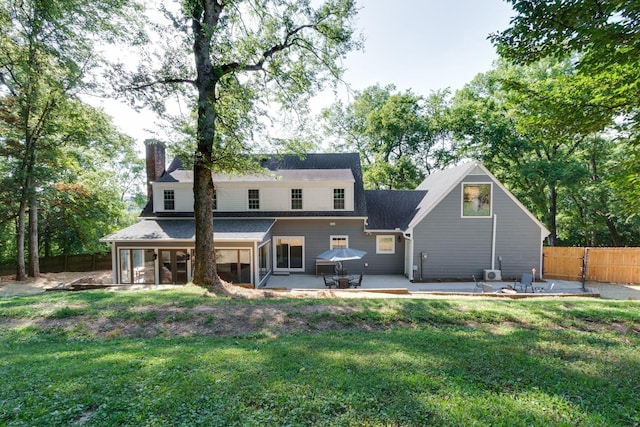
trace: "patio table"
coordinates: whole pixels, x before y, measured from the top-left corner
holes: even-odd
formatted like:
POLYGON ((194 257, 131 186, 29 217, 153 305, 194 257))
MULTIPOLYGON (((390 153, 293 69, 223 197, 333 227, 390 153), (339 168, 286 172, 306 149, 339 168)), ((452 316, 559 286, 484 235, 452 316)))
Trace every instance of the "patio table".
POLYGON ((333 279, 337 284, 337 288, 345 289, 350 287, 350 283, 353 278, 352 276, 334 276, 333 279))

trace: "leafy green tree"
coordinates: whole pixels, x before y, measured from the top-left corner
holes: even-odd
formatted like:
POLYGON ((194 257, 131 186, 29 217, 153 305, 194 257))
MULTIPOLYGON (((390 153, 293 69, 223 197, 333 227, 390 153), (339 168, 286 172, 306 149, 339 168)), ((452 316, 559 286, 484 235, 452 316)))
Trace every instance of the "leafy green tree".
POLYGON ((387 189, 414 189, 439 161, 441 153, 435 147, 440 128, 436 124, 436 117, 435 113, 444 101, 444 93, 435 94, 426 99, 411 92, 396 93, 393 85, 382 87, 376 85, 357 93, 350 105, 345 106, 340 102, 323 111, 324 131, 327 138, 333 138, 333 148, 340 151, 358 151, 364 161, 363 170, 366 188, 387 189))
MULTIPOLYGON (((141 191, 144 180, 142 176, 143 161, 134 153, 132 140, 116 131, 106 113, 77 101, 67 100, 57 108, 58 115, 49 118, 50 124, 61 132, 51 132, 40 140, 37 165, 33 170, 39 187, 35 190, 38 212, 38 246, 45 256, 65 254, 91 252, 105 249, 104 245, 98 242, 99 238, 134 220, 127 215, 125 197, 132 196, 141 191)), ((10 141, 8 145, 0 143, 0 154, 6 159, 2 181, 8 184, 0 189, 0 198, 8 201, 1 209, 6 210, 6 220, 2 222, 9 229, 16 224, 18 203, 13 198, 19 186, 14 178, 21 146, 10 141), (12 145, 17 145, 16 150, 11 150, 12 145)), ((2 254, 4 260, 15 260, 15 252, 2 254)), ((16 235, 13 231, 2 236, 16 235)), ((15 243, 7 245, 15 250, 15 243)))
POLYGON ((617 138, 604 134, 590 137, 576 153, 577 160, 588 169, 588 173, 582 179, 565 188, 560 196, 563 205, 558 217, 559 240, 562 245, 573 246, 631 246, 640 244, 640 237, 637 232, 640 222, 640 218, 625 215, 625 202, 615 185, 610 181, 617 167, 628 154, 629 144, 627 138, 617 138))
POLYGON ((186 105, 192 106, 195 113, 194 188, 195 224, 196 230, 194 283, 222 290, 216 267, 213 240, 213 186, 211 170, 234 170, 250 166, 240 160, 252 152, 250 130, 255 128, 258 116, 265 112, 260 101, 273 100, 287 107, 303 107, 314 91, 320 88, 327 77, 340 77, 339 60, 360 42, 353 37, 352 22, 356 9, 354 0, 328 0, 312 5, 308 0, 285 0, 274 2, 251 0, 228 2, 217 0, 189 0, 180 2, 179 11, 174 12, 164 9, 171 26, 158 36, 164 44, 153 60, 143 62, 139 72, 129 83, 128 88, 148 89, 137 93, 138 99, 162 111, 167 94, 186 96, 186 105))
MULTIPOLYGON (((35 277, 39 275, 38 254, 38 189, 47 179, 42 177, 49 172, 43 166, 43 161, 58 144, 66 141, 65 113, 74 111, 78 94, 96 84, 87 80, 88 73, 100 63, 95 47, 96 39, 105 41, 126 34, 124 24, 136 16, 139 9, 135 4, 119 0, 100 0, 89 2, 74 0, 5 0, 0 3, 0 91, 3 133, 1 149, 10 165, 10 173, 17 185, 16 243, 18 280, 25 280, 26 274, 24 249, 28 215, 29 246, 29 274, 35 277)), ((83 118, 80 114, 73 119, 83 118)))
MULTIPOLYGON (((609 109, 611 115, 618 115, 620 120, 626 120, 628 124, 628 140, 634 144, 640 144, 638 127, 640 123, 640 75, 637 71, 640 67, 639 19, 640 5, 636 0, 603 1, 599 0, 572 0, 550 1, 510 0, 517 15, 512 19, 510 28, 490 36, 502 57, 521 64, 529 64, 549 56, 560 58, 575 57, 578 74, 593 87, 590 104, 609 109)), ((618 189, 620 196, 625 199, 627 216, 635 216, 640 208, 640 152, 637 147, 628 152, 617 171, 612 171, 611 181, 618 189)))

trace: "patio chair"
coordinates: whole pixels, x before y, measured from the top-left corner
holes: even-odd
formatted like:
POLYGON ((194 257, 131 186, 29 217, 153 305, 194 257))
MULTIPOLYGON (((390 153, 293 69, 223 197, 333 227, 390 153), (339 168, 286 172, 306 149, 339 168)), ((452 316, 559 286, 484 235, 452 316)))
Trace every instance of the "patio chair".
POLYGON ((326 287, 331 288, 338 285, 337 284, 336 281, 335 281, 331 278, 327 277, 324 273, 322 273, 323 279, 326 287))
POLYGON ((529 273, 524 273, 521 277, 520 281, 514 283, 514 289, 518 290, 519 288, 522 292, 526 292, 529 287, 533 293, 533 275, 529 273))
POLYGON ((354 277, 351 281, 350 279, 349 285, 355 288, 361 286, 363 278, 363 273, 360 273, 359 277, 354 277))
POLYGON ((477 281, 477 280, 475 276, 476 275, 472 275, 472 277, 475 283, 474 292, 481 292, 483 291, 482 287, 482 283, 477 281))
POLYGON ((555 283, 550 283, 552 284, 548 284, 545 286, 534 286, 533 288, 533 292, 540 293, 550 293, 553 289, 555 285, 555 283))

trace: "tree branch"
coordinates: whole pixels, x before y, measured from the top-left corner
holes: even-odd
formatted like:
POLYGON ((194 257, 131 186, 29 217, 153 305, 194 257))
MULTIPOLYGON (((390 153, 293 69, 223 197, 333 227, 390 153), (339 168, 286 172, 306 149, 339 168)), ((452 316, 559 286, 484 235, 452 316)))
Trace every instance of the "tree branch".
POLYGON ((173 84, 181 84, 185 83, 190 84, 194 86, 196 85, 196 81, 191 79, 173 78, 167 79, 161 79, 142 84, 138 85, 133 85, 125 87, 125 89, 130 90, 141 90, 158 85, 173 84))
POLYGON ((283 51, 294 45, 298 39, 295 35, 296 35, 303 30, 309 28, 315 28, 315 24, 306 24, 293 29, 287 33, 282 43, 273 46, 263 52, 261 58, 253 64, 245 64, 243 65, 237 62, 225 64, 219 67, 220 71, 220 76, 237 71, 261 71, 265 62, 279 52, 283 51))

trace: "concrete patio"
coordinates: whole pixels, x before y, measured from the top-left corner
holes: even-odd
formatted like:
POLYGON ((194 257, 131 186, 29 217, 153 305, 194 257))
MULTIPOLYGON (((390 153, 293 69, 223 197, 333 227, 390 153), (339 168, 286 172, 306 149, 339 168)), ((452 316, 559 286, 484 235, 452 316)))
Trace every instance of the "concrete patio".
MULTIPOLYGON (((399 294, 406 293, 412 294, 421 293, 448 294, 481 294, 473 281, 465 282, 449 282, 413 283, 401 275, 365 275, 361 287, 337 290, 341 291, 386 292, 399 294)), ((276 275, 269 278, 265 286, 259 289, 274 289, 295 291, 306 290, 324 290, 328 289, 325 285, 322 276, 303 274, 276 275)), ((549 293, 517 293, 516 296, 566 295, 599 296, 597 292, 589 288, 583 289, 581 282, 549 279, 543 285, 554 283, 553 290, 549 293)), ((497 292, 513 284, 513 282, 500 281, 498 282, 486 282, 497 292)), ((509 296, 505 293, 496 293, 495 295, 509 296)))

